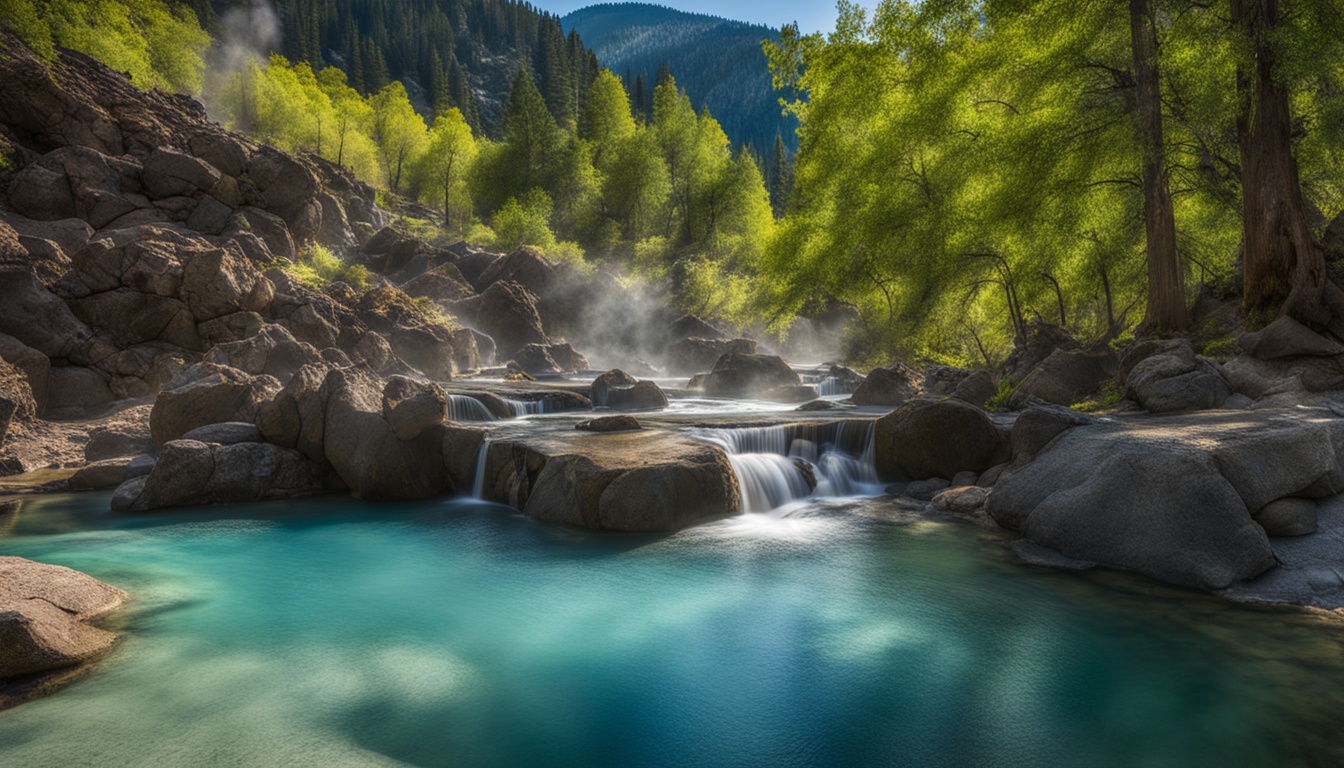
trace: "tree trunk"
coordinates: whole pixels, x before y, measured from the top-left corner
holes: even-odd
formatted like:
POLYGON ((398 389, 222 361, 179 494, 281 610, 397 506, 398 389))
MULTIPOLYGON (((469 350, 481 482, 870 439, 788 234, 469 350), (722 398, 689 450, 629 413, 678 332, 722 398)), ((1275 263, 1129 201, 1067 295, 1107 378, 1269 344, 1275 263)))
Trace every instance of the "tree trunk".
POLYGON ((1258 312, 1263 320, 1284 314, 1315 328, 1324 327, 1331 317, 1322 300, 1326 277, 1323 252, 1312 233, 1291 143, 1292 124, 1287 90, 1274 76, 1275 59, 1271 39, 1274 28, 1281 20, 1279 0, 1232 0, 1232 22, 1247 36, 1254 52, 1254 61, 1239 67, 1237 85, 1241 101, 1238 128, 1242 174, 1244 238, 1243 305, 1248 312, 1258 312))
POLYGON ((1130 0, 1132 51, 1136 85, 1136 125, 1143 154, 1143 178, 1148 280, 1147 312, 1143 325, 1148 332, 1165 333, 1184 332, 1188 327, 1182 268, 1177 250, 1173 205, 1166 174, 1155 22, 1149 0, 1130 0))

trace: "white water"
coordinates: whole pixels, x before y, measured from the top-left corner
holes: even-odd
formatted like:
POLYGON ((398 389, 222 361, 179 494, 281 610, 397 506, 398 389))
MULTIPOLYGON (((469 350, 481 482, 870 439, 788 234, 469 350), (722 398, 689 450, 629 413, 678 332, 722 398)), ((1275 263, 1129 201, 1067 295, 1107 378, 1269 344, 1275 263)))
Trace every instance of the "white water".
POLYGON ((490 443, 489 437, 487 435, 483 440, 479 449, 473 482, 473 487, 472 496, 477 499, 483 498, 488 451, 490 443))
POLYGON ((753 428, 696 430, 691 434, 723 446, 736 473, 745 512, 765 512, 802 498, 868 495, 878 495, 883 491, 874 466, 872 441, 874 422, 866 420, 846 420, 824 425, 785 425, 753 428), (816 481, 816 489, 811 489, 797 460, 810 464, 816 481))
POLYGON ((504 402, 506 403, 513 409, 515 417, 552 413, 551 402, 550 397, 543 397, 537 400, 516 400, 508 398, 503 398, 504 402))
POLYGON ((448 394, 448 410, 449 418, 455 422, 470 422, 491 421, 495 420, 490 411, 477 399, 468 395, 454 394, 448 394))

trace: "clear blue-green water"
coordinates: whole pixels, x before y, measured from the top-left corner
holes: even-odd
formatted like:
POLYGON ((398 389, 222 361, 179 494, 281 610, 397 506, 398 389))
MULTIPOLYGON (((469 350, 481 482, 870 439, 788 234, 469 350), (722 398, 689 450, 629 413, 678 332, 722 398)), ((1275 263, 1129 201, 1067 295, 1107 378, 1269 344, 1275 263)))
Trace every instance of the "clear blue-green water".
POLYGON ((789 519, 758 516, 714 523, 671 537, 615 537, 540 526, 492 507, 460 501, 372 507, 335 499, 127 517, 108 514, 106 495, 30 498, 0 541, 0 551, 78 568, 128 590, 134 597, 120 624, 125 640, 87 676, 55 695, 0 713, 0 764, 8 766, 398 765, 525 766, 1017 766, 1338 764, 1343 757, 1344 665, 1338 629, 1296 613, 1251 609, 1118 577, 1081 577, 1035 571, 1010 561, 990 533, 963 524, 876 521, 841 504, 817 505, 789 519))

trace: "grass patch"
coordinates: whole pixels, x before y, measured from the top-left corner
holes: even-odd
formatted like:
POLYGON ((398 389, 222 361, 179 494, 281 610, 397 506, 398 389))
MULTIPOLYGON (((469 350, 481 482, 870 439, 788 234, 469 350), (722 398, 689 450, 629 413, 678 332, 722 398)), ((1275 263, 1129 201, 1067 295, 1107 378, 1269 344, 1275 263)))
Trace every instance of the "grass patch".
POLYGON ((1114 379, 1105 382, 1098 396, 1093 399, 1077 403, 1071 406, 1072 409, 1086 413, 1097 413, 1114 409, 1123 398, 1125 392, 1114 379))
POLYGON ((268 266, 280 269, 301 284, 315 290, 319 290, 333 283, 344 282, 360 293, 367 291, 371 285, 370 274, 366 268, 361 265, 348 265, 324 247, 315 245, 307 248, 301 253, 298 262, 292 262, 281 257, 268 266))

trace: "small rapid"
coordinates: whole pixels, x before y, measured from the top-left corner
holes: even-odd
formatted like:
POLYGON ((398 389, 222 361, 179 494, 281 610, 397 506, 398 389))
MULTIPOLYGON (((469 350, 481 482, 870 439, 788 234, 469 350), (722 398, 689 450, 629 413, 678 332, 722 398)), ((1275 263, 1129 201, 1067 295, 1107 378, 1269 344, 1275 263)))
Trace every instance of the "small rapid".
POLYGON ((455 394, 448 394, 448 417, 455 422, 477 422, 494 421, 495 417, 479 400, 469 395, 455 394))
POLYGON ((818 425, 783 425, 764 427, 693 430, 693 436, 718 444, 726 450, 737 477, 744 511, 756 513, 767 512, 802 498, 879 495, 883 487, 877 475, 873 457, 874 421, 853 419, 818 425))

